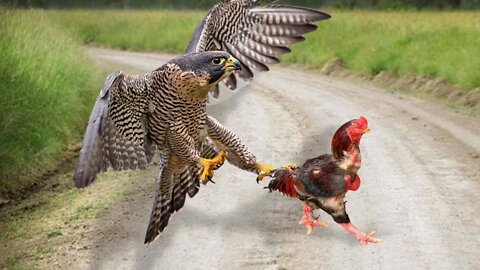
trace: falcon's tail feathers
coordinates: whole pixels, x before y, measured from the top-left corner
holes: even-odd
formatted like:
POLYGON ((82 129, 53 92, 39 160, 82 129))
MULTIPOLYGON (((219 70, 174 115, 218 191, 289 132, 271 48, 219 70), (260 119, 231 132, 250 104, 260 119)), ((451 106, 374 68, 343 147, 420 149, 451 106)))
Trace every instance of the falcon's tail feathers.
POLYGON ((195 167, 186 167, 183 171, 172 173, 168 171, 160 172, 160 179, 152 210, 151 216, 144 243, 148 244, 154 241, 165 228, 168 224, 171 215, 183 208, 187 194, 191 197, 195 196, 199 191, 200 181, 199 176, 202 169, 195 167), (162 186, 162 182, 173 183, 177 183, 171 188, 162 186))
POLYGON ((275 171, 273 178, 269 183, 268 188, 271 192, 275 190, 280 192, 287 196, 292 197, 296 197, 297 193, 294 184, 294 171, 288 168, 282 168, 275 171))

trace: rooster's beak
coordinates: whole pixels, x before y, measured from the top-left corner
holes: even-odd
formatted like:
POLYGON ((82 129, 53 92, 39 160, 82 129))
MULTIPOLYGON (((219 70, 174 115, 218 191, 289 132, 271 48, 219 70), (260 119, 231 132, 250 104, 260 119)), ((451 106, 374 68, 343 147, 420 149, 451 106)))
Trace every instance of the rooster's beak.
POLYGON ((365 129, 363 133, 370 133, 371 129, 370 128, 366 128, 368 129, 365 129))

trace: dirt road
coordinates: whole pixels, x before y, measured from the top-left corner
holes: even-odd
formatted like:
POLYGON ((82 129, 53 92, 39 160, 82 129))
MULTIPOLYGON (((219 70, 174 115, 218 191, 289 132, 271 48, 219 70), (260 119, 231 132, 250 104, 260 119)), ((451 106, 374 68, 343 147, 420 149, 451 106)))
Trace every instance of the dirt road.
MULTIPOLYGON (((239 135, 260 160, 278 166, 290 162, 302 163, 306 159, 328 151, 331 137, 340 124, 364 114, 368 119, 373 132, 365 136, 362 142, 363 163, 359 174, 363 178, 360 191, 347 193, 348 212, 355 225, 364 231, 376 229, 385 242, 362 247, 327 215, 321 212, 321 218, 329 223, 330 227, 317 229, 309 236, 298 222, 302 214, 300 202, 274 193, 270 194, 255 183, 255 176, 225 164, 215 175, 216 184, 208 184, 194 199, 189 199, 181 212, 174 215, 165 232, 150 246, 142 245, 154 194, 155 168, 131 177, 139 184, 138 193, 132 200, 122 202, 110 209, 97 232, 98 235, 86 261, 77 261, 76 268, 95 269, 370 269, 480 269, 480 158, 480 119, 465 116, 431 103, 341 81, 310 72, 274 66, 272 71, 257 77, 255 82, 230 99, 208 108, 210 114, 239 135)), ((162 64, 169 56, 120 52, 93 49, 89 52, 99 61, 141 72, 148 71, 162 64)))

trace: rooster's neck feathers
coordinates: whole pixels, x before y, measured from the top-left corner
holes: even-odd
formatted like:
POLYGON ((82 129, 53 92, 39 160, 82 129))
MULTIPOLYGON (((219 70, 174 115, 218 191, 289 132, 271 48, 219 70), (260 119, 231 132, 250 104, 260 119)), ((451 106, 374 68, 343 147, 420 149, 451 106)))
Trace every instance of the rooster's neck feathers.
POLYGON ((345 156, 344 152, 347 152, 350 147, 352 143, 351 137, 349 134, 348 130, 349 128, 355 120, 352 120, 342 125, 335 133, 332 139, 331 146, 332 154, 336 160, 343 159, 345 156))
POLYGON ((351 120, 344 124, 337 130, 332 139, 331 146, 332 154, 335 159, 339 160, 345 158, 345 153, 351 150, 352 146, 359 150, 360 140, 365 131, 368 127, 368 123, 366 118, 362 116, 358 119, 351 120))

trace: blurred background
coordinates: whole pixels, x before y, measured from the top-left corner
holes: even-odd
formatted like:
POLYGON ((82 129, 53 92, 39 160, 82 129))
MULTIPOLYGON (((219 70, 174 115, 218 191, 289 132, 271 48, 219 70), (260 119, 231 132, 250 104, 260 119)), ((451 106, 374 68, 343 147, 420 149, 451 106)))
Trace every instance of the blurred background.
MULTIPOLYGON (((16 1, 8 0, 2 0, 0 3, 10 6, 16 7, 55 8, 123 8, 127 9, 132 8, 147 8, 200 9, 208 9, 219 1, 213 0, 201 0, 197 1, 181 0, 176 1, 162 0, 121 0, 117 1, 113 0, 105 0, 95 1, 91 0, 79 1, 67 0, 63 1, 45 0, 20 0, 16 1)), ((407 8, 422 9, 455 9, 460 8, 465 9, 476 8, 480 8, 480 0, 292 0, 286 1, 279 1, 279 3, 304 6, 315 7, 356 8, 389 9, 407 8)))

